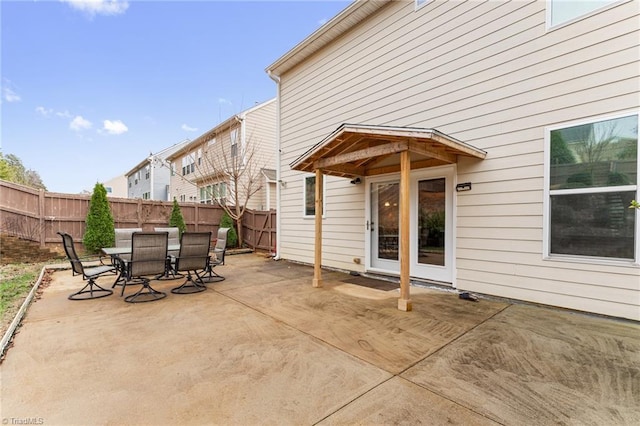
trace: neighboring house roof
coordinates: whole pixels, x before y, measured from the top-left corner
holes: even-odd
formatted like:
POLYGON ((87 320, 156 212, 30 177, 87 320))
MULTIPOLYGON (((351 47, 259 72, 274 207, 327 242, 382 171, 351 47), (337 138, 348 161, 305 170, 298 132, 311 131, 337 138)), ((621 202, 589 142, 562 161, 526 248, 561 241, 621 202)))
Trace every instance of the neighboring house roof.
POLYGON ((191 141, 187 139, 179 143, 173 145, 160 151, 156 154, 150 153, 149 157, 146 158, 140 162, 133 168, 124 175, 127 177, 131 175, 149 163, 149 159, 155 157, 155 158, 166 159, 176 152, 180 151, 184 146, 191 141))
POLYGON ((276 170, 263 168, 261 171, 263 175, 268 180, 266 181, 271 181, 275 182, 277 174, 276 175, 276 170))
POLYGON ((392 0, 357 0, 301 42, 272 64, 266 68, 267 73, 274 74, 279 76, 303 61, 348 31, 354 26, 361 22, 392 0))
POLYGON ((258 104, 250 108, 232 116, 198 137, 185 146, 184 145, 180 151, 173 152, 171 156, 167 156, 167 161, 173 161, 188 152, 213 139, 222 132, 230 128, 235 124, 239 124, 244 119, 247 114, 252 112, 273 102, 277 99, 273 98, 269 100, 258 104))
POLYGON ((399 159, 391 155, 408 150, 414 157, 412 161, 430 161, 429 165, 457 163, 457 156, 461 155, 482 159, 486 158, 486 152, 433 129, 409 127, 385 126, 378 126, 358 124, 343 124, 337 129, 290 164, 292 169, 308 172, 312 172, 319 167, 325 174, 342 177, 366 176, 390 171, 390 168, 399 168, 399 159))

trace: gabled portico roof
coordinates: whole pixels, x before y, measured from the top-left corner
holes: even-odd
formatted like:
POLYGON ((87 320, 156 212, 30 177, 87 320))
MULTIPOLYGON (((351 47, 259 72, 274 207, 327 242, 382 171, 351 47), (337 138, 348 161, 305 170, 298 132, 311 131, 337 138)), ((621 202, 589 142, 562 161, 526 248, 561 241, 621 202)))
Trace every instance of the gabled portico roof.
POLYGON ((400 170, 399 156, 393 155, 408 150, 411 157, 411 168, 414 169, 456 163, 459 155, 482 159, 486 157, 486 152, 433 129, 410 127, 378 126, 359 124, 342 124, 341 126, 289 165, 293 170, 312 172, 317 169, 322 169, 323 174, 350 178, 396 172, 400 170))

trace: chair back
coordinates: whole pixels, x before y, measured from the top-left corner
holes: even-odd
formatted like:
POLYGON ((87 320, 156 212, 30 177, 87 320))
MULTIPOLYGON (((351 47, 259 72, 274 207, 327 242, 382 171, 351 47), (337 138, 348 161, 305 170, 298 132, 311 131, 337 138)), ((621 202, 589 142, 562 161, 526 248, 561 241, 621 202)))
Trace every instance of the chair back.
POLYGON ((182 234, 180 245, 180 251, 177 259, 176 260, 176 270, 180 271, 199 270, 206 269, 209 255, 211 236, 211 232, 186 232, 182 234))
POLYGON ((168 245, 179 245, 180 243, 180 235, 179 228, 177 227, 169 227, 167 228, 155 228, 153 229, 157 232, 168 232, 168 245))
POLYGON ((147 275, 164 274, 167 257, 168 232, 134 232, 132 236, 132 243, 131 260, 128 272, 129 278, 138 277, 147 275))
POLYGON ((214 251, 219 252, 217 251, 223 252, 226 250, 227 242, 227 236, 230 228, 219 228, 218 231, 216 244, 214 248, 214 251))
POLYGON ((132 241, 132 234, 135 232, 142 232, 142 228, 115 228, 115 247, 131 247, 132 241))
POLYGON ((72 269, 74 274, 79 274, 84 276, 84 269, 82 264, 79 259, 75 250, 73 238, 70 234, 63 232, 56 232, 62 237, 63 245, 64 249, 67 257, 71 264, 72 269))

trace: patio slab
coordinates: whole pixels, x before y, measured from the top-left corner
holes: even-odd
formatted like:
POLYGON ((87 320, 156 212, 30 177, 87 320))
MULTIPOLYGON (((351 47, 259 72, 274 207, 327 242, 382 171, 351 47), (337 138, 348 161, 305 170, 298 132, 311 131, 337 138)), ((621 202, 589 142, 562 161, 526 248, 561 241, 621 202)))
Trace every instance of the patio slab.
MULTIPOLYGON (((41 419, 44 424, 154 424, 497 424, 570 424, 636 424, 640 422, 640 324, 551 309, 486 300, 475 302, 460 300, 456 294, 412 287, 413 312, 397 311, 397 292, 357 286, 350 275, 327 270, 324 288, 311 287, 312 267, 250 255, 227 256, 227 265, 216 268, 227 280, 210 285, 207 292, 190 295, 170 295, 162 301, 132 305, 124 302, 119 294, 91 301, 69 301, 66 296, 83 286, 80 277, 72 277, 70 270, 54 272, 51 284, 31 307, 0 369, 0 417, 13 425, 24 419, 41 419)), ((153 287, 167 291, 181 281, 152 282, 153 287)), ((99 281, 109 286, 110 277, 99 281)))

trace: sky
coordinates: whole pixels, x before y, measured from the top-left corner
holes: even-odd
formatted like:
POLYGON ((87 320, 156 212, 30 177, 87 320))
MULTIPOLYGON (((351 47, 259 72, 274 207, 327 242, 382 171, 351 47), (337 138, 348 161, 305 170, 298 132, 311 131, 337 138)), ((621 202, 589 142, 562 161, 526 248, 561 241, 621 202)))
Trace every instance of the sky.
POLYGON ((267 67, 349 5, 350 1, 249 1, 45 0, 1 0, 0 5, 1 42, 0 59, 0 148, 3 155, 15 154, 27 168, 38 172, 48 191, 66 193, 91 191, 96 182, 105 182, 128 172, 149 155, 187 139, 192 140, 231 116, 276 96, 276 85, 264 71, 267 67))

